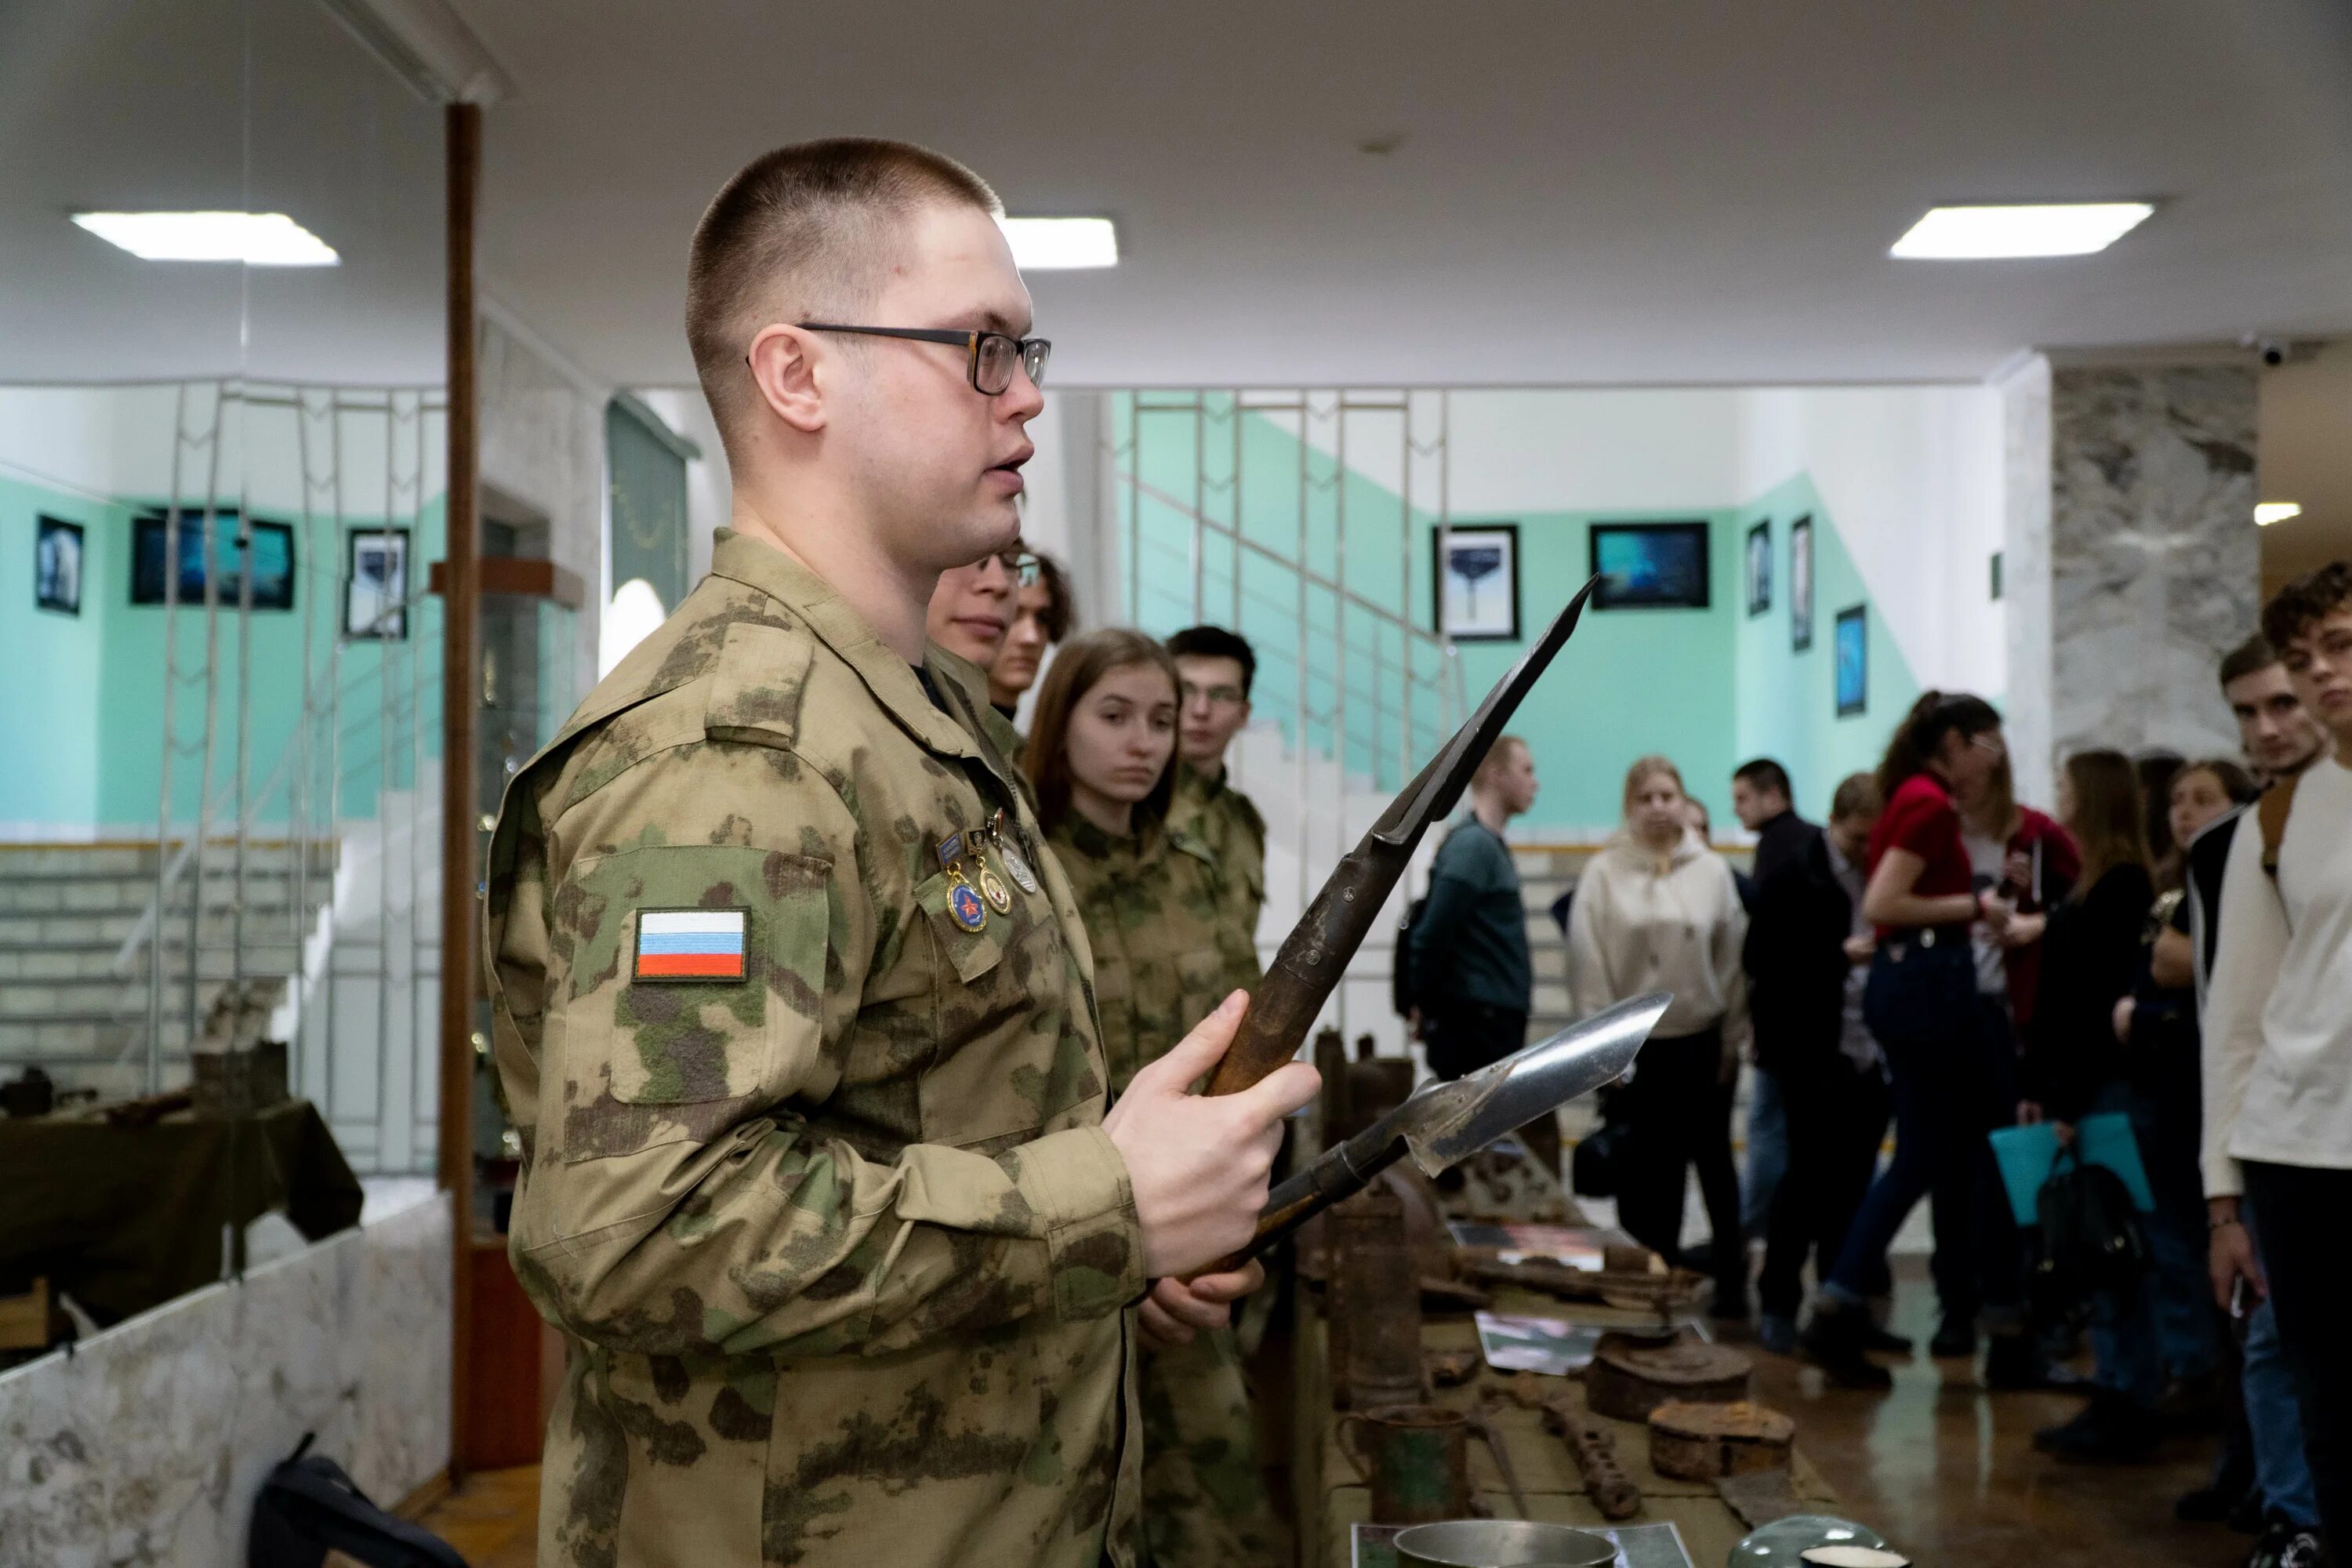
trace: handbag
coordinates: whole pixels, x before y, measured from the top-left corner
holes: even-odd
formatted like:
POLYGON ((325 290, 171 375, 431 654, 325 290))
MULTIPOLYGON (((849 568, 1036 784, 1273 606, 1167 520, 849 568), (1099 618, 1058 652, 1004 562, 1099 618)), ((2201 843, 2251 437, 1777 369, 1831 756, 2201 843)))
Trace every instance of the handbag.
POLYGON ((2079 1325, 2097 1295, 2135 1289, 2150 1261, 2147 1243, 2132 1194, 2121 1177, 2105 1165, 2086 1163, 2074 1147, 2062 1150, 2036 1195, 2038 1245, 2032 1278, 2034 1303, 2039 1314, 2048 1322, 2079 1325))

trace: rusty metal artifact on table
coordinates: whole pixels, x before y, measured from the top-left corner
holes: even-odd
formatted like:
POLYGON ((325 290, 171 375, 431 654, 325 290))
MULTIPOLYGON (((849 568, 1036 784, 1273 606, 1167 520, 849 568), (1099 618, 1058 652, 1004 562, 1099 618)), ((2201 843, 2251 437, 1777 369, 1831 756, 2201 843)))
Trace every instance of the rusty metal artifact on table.
POLYGON ((1370 1491, 1371 1521, 1381 1525, 1407 1525, 1459 1518, 1468 1512, 1472 1495, 1467 1478, 1466 1435, 1471 1422, 1460 1412, 1425 1404, 1399 1404, 1348 1414, 1339 1423, 1339 1447, 1370 1491))
POLYGON ((1706 1276, 1691 1270, 1675 1268, 1655 1271, 1604 1266, 1601 1270, 1580 1269, 1559 1262, 1534 1258, 1507 1262, 1493 1257, 1473 1257, 1465 1260, 1463 1270, 1474 1280, 1486 1284, 1516 1286, 1567 1300, 1594 1301, 1624 1310, 1656 1312, 1663 1321, 1705 1299, 1711 1285, 1706 1276))
POLYGON ((1493 1412, 1487 1400, 1482 1396, 1475 1405, 1469 1415, 1470 1427, 1486 1444, 1512 1499, 1517 1516, 1528 1520, 1531 1511, 1501 1433, 1493 1420, 1493 1412))
POLYGON ((1517 707, 1572 633, 1598 577, 1584 585, 1423 771, 1402 790, 1353 850, 1344 857, 1277 950, 1223 1058, 1211 1078, 1208 1093, 1225 1094, 1246 1089, 1292 1060, 1431 825, 1448 816, 1517 707))
POLYGON ((1613 1521, 1630 1518, 1643 1510, 1643 1494, 1616 1455, 1613 1436, 1590 1416, 1570 1387, 1522 1371, 1511 1380, 1512 1397, 1524 1406, 1542 1411, 1547 1427, 1561 1437, 1578 1468, 1585 1490, 1603 1517, 1613 1521))
POLYGON ((1673 1402, 1726 1404, 1748 1398, 1754 1363, 1743 1353, 1681 1332, 1664 1342, 1613 1332, 1601 1335, 1584 1376, 1588 1405, 1597 1414, 1628 1421, 1643 1421, 1657 1406, 1673 1402))
POLYGON ((1761 1405, 1743 1401, 1727 1404, 1667 1403, 1649 1413, 1650 1465, 1661 1474, 1691 1480, 1706 1480, 1788 1467, 1792 1463, 1794 1424, 1789 1416, 1761 1405))
POLYGON ((1232 1267, 1271 1246, 1309 1217, 1360 1188, 1406 1156, 1426 1175, 1435 1175, 1536 1118, 1622 1075, 1673 999, 1660 992, 1622 1003, 1459 1079, 1428 1083, 1401 1106, 1274 1188, 1260 1215, 1255 1238, 1227 1264, 1232 1267))
POLYGON ((1418 1402, 1424 1393, 1419 1280, 1395 1194, 1377 1185, 1339 1205, 1331 1214, 1330 1374, 1335 1403, 1342 1408, 1361 1409, 1418 1402))

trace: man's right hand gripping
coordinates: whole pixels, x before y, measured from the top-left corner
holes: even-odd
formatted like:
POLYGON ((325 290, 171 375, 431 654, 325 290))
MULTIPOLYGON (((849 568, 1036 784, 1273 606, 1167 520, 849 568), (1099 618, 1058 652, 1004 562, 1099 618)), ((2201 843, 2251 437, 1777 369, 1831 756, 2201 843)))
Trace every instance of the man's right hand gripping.
POLYGON ((1208 1275, 1197 1272, 1246 1247, 1267 1199, 1269 1176, 1286 1116, 1314 1099, 1320 1083, 1313 1067, 1293 1061, 1246 1090, 1213 1099, 1190 1092, 1223 1058, 1246 1008, 1247 994, 1236 991, 1166 1055, 1139 1070, 1105 1120, 1104 1130, 1128 1166, 1143 1239, 1145 1271, 1157 1281, 1142 1312, 1150 1339, 1181 1342, 1224 1321, 1231 1302, 1263 1281, 1263 1268, 1254 1260, 1241 1269, 1208 1275))

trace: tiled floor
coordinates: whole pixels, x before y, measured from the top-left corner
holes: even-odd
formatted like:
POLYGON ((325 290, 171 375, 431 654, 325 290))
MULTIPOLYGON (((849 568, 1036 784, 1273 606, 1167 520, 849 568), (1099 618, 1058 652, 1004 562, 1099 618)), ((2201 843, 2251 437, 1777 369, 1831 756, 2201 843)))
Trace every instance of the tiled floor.
MULTIPOLYGON (((2249 1542, 2219 1526, 2182 1527, 2171 1520, 2171 1500, 2203 1479, 2207 1444, 2185 1439, 2168 1444, 2158 1462, 2126 1468, 2062 1466, 2030 1448, 2033 1428, 2070 1415, 2079 1402, 2056 1394, 1985 1394, 1973 1386, 1969 1368, 1924 1358, 1898 1370, 1891 1394, 1861 1394, 1825 1388, 1817 1371, 1759 1353, 1758 1396, 1797 1417, 1801 1443, 1856 1517, 1870 1521, 1924 1565, 2000 1564, 2006 1568, 2238 1568, 2249 1542)), ((426 1518, 478 1568, 531 1568, 538 1471, 528 1468, 478 1475, 426 1518)), ((1933 1329, 1934 1300, 1916 1259, 1901 1259, 1896 1328, 1924 1342, 1933 1329)))

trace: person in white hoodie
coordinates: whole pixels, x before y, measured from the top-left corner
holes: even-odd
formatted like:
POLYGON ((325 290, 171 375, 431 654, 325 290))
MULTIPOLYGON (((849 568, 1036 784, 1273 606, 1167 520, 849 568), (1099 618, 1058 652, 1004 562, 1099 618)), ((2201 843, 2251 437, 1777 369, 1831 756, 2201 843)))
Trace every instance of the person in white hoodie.
POLYGON ((1748 1314, 1747 1257, 1741 1230, 1738 1182, 1731 1153, 1730 1114, 1738 1066, 1750 1036, 1741 956, 1747 922, 1730 866, 1689 828, 1684 782, 1674 763, 1659 755, 1635 761, 1624 782, 1624 823, 1586 867, 1578 883, 1569 927, 1569 981, 1575 1007, 1585 1016, 1648 992, 1669 991, 1675 999, 1652 1035, 1623 1092, 1628 1153, 1620 1183, 1620 1223, 1643 1245, 1670 1258, 1678 1257, 1686 1169, 1696 1164, 1712 1230, 1715 1316, 1743 1320, 1748 1314))
POLYGON ((2342 1318, 2352 1279, 2340 1226, 2352 1201, 2352 563, 2337 562, 2285 587, 2265 606, 2263 627, 2303 706, 2330 731, 2334 752, 2266 794, 2230 843, 2221 897, 2220 935, 2202 1025, 2205 1164, 2210 1272, 2220 1299, 2236 1313, 2268 1292, 2286 1360, 2294 1372, 2305 1447, 2325 1536, 2339 1554, 2352 1541, 2352 1344, 2342 1318), (2245 1226, 2249 1216, 2261 1227, 2259 1255, 2245 1226))

